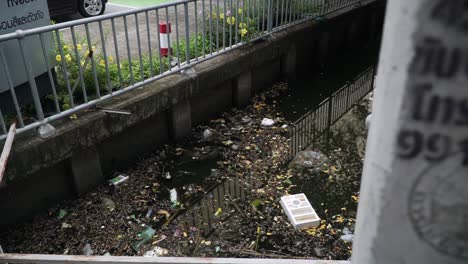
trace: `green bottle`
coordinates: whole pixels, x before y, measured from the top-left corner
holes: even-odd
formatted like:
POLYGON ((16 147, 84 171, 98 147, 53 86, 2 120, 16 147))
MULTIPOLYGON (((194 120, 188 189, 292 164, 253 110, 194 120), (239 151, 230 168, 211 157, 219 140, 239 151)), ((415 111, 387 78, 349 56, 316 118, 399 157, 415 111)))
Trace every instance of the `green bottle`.
POLYGON ((143 245, 151 239, 154 235, 156 231, 151 227, 149 226, 147 226, 143 231, 138 234, 138 240, 133 243, 132 247, 135 251, 139 251, 139 250, 141 247, 143 245))

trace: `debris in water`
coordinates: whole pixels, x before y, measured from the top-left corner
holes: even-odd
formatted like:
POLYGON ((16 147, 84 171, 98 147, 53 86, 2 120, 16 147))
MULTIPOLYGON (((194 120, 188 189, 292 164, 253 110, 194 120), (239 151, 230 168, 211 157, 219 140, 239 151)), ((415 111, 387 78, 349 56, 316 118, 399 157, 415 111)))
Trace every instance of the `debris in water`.
POLYGON ((283 209, 287 215, 291 224, 292 224, 295 229, 302 229, 312 227, 319 227, 321 220, 318 216, 305 195, 306 194, 301 193, 301 194, 286 196, 281 197, 281 201, 280 202, 283 209))
POLYGON ((174 188, 170 190, 170 200, 172 203, 174 205, 178 203, 178 197, 177 190, 174 188))
POLYGON ((90 256, 93 255, 94 251, 92 249, 90 244, 88 243, 83 247, 82 252, 82 254, 86 256, 90 256))
POLYGON ((242 119, 242 123, 246 124, 251 122, 253 120, 249 117, 243 117, 242 119))
POLYGON ((213 133, 210 129, 206 129, 203 133, 203 139, 206 140, 210 139, 213 135, 213 133))
POLYGON ((160 257, 168 254, 169 252, 168 250, 161 247, 155 246, 152 250, 145 252, 143 256, 146 257, 160 257))
POLYGON ((154 235, 156 231, 151 227, 149 226, 147 226, 143 231, 138 234, 138 239, 137 241, 133 243, 132 248, 136 251, 138 251, 141 247, 143 245, 149 241, 154 235))
POLYGON ((171 172, 166 172, 165 177, 165 179, 170 180, 172 177, 170 173, 171 172))
POLYGON ((157 244, 165 240, 167 237, 166 235, 162 234, 160 238, 160 239, 157 240, 153 242, 153 246, 155 244, 157 244))
POLYGON ((163 209, 159 210, 158 209, 157 214, 162 215, 163 215, 167 218, 165 219, 169 219, 169 218, 171 214, 166 210, 161 210, 163 209))
POLYGON ((218 208, 214 215, 217 216, 221 215, 222 212, 222 208, 218 208))
POLYGON ((149 219, 151 216, 153 212, 153 210, 151 209, 149 209, 146 214, 145 217, 145 218, 149 219))
POLYGON ((129 178, 129 177, 124 175, 120 175, 110 180, 110 184, 116 186, 128 180, 129 178))
POLYGON ((339 238, 342 240, 346 242, 352 242, 354 237, 354 236, 350 230, 346 227, 343 230, 343 235, 339 238))
POLYGON ((72 225, 64 222, 63 224, 62 222, 61 228, 63 229, 67 229, 72 227, 72 225))
POLYGON ((275 121, 271 119, 267 118, 264 118, 261 123, 262 126, 269 127, 273 126, 275 123, 275 121))
POLYGON ((343 235, 339 238, 342 240, 346 242, 352 242, 354 237, 354 235, 353 234, 349 234, 347 235, 343 235))
POLYGON ((116 206, 115 202, 112 200, 108 198, 102 198, 102 202, 103 204, 107 209, 111 211, 115 210, 116 206))
POLYGON ((67 211, 66 211, 62 209, 59 210, 58 219, 62 219, 63 218, 67 215, 67 211))

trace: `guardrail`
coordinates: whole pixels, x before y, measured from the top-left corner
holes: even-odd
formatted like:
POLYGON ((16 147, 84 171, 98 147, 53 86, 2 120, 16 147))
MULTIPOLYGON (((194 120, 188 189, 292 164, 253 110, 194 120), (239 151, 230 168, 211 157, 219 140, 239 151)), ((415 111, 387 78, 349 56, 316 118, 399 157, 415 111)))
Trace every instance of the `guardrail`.
POLYGON ((3 94, 8 96, 7 102, 0 106, 0 141, 5 138, 9 124, 16 121, 18 125, 18 133, 40 127, 51 132, 50 122, 65 117, 71 117, 78 112, 164 77, 188 68, 195 64, 264 37, 276 31, 355 5, 361 5, 359 0, 180 0, 166 4, 84 19, 1 35, 0 44, 8 42, 19 48, 21 55, 18 61, 28 75, 29 96, 32 100, 30 104, 22 104, 12 81, 10 63, 6 60, 5 51, 0 49, 0 68, 7 80, 8 88, 3 94), (43 75, 46 84, 42 83, 40 87, 32 70, 31 59, 27 55, 25 43, 34 38, 40 45, 41 54, 36 54, 47 70, 43 75), (46 94, 39 92, 44 86, 48 86, 46 94))
POLYGON ((298 152, 302 151, 324 135, 328 137, 330 132, 330 128, 369 93, 373 90, 374 85, 375 67, 370 67, 363 72, 351 82, 345 85, 326 99, 317 107, 298 119, 290 129, 290 159, 294 158, 298 152))

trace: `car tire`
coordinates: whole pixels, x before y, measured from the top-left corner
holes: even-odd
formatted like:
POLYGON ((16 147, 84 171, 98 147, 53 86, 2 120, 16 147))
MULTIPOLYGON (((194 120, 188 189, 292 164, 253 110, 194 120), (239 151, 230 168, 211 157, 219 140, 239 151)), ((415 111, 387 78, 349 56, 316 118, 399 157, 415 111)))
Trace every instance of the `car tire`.
POLYGON ((89 17, 96 16, 104 14, 106 6, 106 1, 104 0, 79 0, 78 2, 79 6, 79 10, 80 14, 84 17, 89 17))

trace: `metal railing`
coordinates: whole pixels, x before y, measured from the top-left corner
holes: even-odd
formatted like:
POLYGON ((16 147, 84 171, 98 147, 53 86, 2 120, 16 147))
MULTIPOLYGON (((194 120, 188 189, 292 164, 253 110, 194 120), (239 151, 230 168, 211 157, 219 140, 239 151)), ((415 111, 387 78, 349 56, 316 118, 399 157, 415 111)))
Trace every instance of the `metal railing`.
POLYGON ((329 137, 330 128, 370 92, 373 90, 374 83, 375 67, 370 67, 363 72, 351 82, 345 85, 321 103, 317 107, 298 119, 290 129, 290 159, 294 158, 296 154, 313 144, 323 135, 329 137))
POLYGON ((12 62, 7 60, 7 51, 0 48, 0 74, 6 77, 7 90, 0 94, 7 98, 0 106, 0 140, 5 138, 8 125, 14 121, 18 123, 18 133, 37 128, 64 117, 68 117, 87 108, 93 107, 102 102, 145 85, 170 74, 181 71, 195 64, 236 48, 280 30, 354 5, 361 5, 359 0, 180 0, 165 4, 68 22, 0 35, 0 45, 7 43, 16 47, 22 55, 14 63, 27 75, 26 88, 19 96, 13 76, 12 62), (41 64, 44 69, 40 83, 33 69, 41 64), (32 40, 39 45, 38 51, 32 56, 28 50, 32 40), (169 30, 164 37, 159 24, 171 25, 169 30), (172 48, 172 52, 159 52, 167 45, 172 48))

